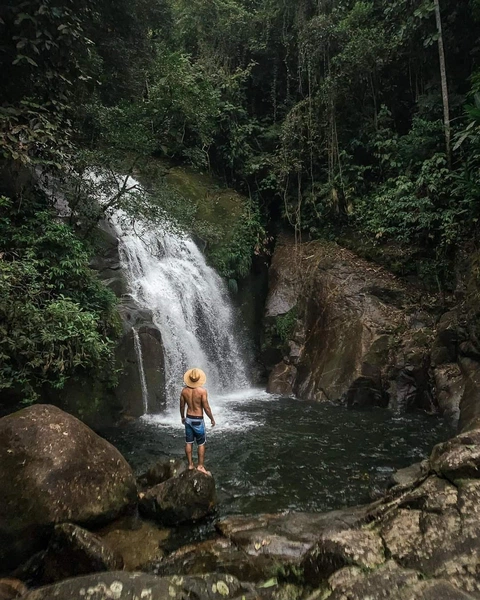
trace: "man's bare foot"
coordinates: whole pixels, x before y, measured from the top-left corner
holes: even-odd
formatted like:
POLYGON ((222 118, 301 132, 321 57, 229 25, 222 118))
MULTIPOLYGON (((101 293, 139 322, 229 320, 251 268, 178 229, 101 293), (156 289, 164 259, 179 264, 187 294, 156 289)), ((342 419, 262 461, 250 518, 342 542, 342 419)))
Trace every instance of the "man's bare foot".
POLYGON ((203 465, 197 467, 197 470, 207 475, 211 476, 211 472, 207 471, 203 465))
POLYGON ((190 464, 192 465, 188 465, 188 469, 190 470, 194 470, 196 468, 194 464, 190 464))

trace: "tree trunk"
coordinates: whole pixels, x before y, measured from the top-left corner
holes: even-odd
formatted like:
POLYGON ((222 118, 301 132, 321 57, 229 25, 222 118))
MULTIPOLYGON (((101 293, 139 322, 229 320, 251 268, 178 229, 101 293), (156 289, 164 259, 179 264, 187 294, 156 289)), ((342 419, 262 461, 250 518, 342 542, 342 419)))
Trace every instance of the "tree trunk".
POLYGON ((445 53, 443 39, 442 23, 439 0, 434 0, 435 12, 437 26, 440 67, 444 113, 444 119, 445 135, 447 160, 450 167, 451 165, 451 138, 450 115, 448 87, 446 68, 445 53))

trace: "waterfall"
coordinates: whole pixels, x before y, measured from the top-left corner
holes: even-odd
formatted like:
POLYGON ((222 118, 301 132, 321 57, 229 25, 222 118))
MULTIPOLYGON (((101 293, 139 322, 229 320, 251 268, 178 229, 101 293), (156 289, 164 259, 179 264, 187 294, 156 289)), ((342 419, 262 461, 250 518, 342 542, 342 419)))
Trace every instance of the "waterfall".
POLYGON ((141 385, 142 395, 144 414, 147 414, 149 412, 148 399, 148 393, 146 380, 143 362, 143 357, 140 338, 137 330, 133 327, 133 332, 134 346, 137 359, 139 374, 141 385))
POLYGON ((108 214, 120 240, 119 250, 122 265, 126 272, 131 295, 138 304, 152 311, 154 324, 160 330, 164 349, 167 405, 177 402, 185 371, 192 367, 199 367, 207 373, 207 389, 215 394, 242 389, 248 386, 246 370, 238 340, 239 329, 235 325, 230 301, 226 287, 220 276, 206 264, 205 258, 191 237, 175 229, 167 220, 160 226, 137 220, 133 223, 122 210, 115 210, 108 214))

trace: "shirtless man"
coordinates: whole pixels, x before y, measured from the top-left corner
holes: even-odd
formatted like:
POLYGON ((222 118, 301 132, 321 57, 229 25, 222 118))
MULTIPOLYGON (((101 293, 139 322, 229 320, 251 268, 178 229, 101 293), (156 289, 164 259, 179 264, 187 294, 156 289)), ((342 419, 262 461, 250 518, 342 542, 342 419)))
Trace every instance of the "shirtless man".
POLYGON ((206 435, 203 412, 205 412, 210 419, 212 427, 216 425, 208 400, 208 394, 206 390, 203 386, 206 381, 206 375, 201 369, 193 368, 186 372, 184 376, 184 381, 187 387, 182 390, 180 401, 180 412, 182 422, 185 426, 186 440, 185 451, 188 461, 188 469, 195 469, 192 454, 194 439, 197 443, 198 457, 198 470, 210 476, 204 465, 206 435), (185 416, 185 408, 187 405, 187 413, 185 416))

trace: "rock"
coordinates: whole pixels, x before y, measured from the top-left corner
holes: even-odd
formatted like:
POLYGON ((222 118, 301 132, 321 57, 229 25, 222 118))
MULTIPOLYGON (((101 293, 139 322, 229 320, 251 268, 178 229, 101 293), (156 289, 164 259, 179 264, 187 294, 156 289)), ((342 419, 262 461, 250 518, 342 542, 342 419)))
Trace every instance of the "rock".
POLYGON ((0 579, 0 600, 12 600, 20 597, 27 593, 28 589, 23 582, 17 579, 9 578, 0 579))
POLYGON ((119 383, 115 390, 115 395, 124 407, 127 414, 136 417, 143 415, 145 411, 141 375, 141 366, 143 371, 147 393, 147 402, 149 410, 156 413, 165 407, 165 400, 164 389, 165 385, 164 354, 161 334, 157 327, 153 324, 151 312, 144 309, 139 309, 132 300, 126 300, 119 306, 119 311, 122 317, 124 326, 124 334, 116 349, 116 360, 122 371, 119 376, 119 383), (142 366, 139 365, 139 358, 135 338, 136 331, 142 354, 142 366))
POLYGON ((138 477, 138 483, 143 487, 151 487, 162 483, 172 477, 179 475, 185 471, 187 467, 185 460, 177 459, 165 459, 158 461, 145 473, 138 477))
POLYGON ((94 574, 66 580, 56 584, 40 588, 26 594, 22 600, 85 600, 131 600, 135 599, 150 600, 225 600, 245 597, 245 600, 252 600, 257 596, 253 596, 254 588, 248 584, 241 583, 232 576, 211 574, 197 577, 188 577, 178 576, 162 578, 138 572, 132 573, 118 571, 99 574, 94 574))
POLYGON ((294 394, 293 389, 297 374, 296 366, 282 362, 274 367, 270 375, 267 387, 267 392, 288 396, 292 396, 294 394))
POLYGON ((227 573, 236 577, 241 581, 258 582, 265 581, 277 575, 280 562, 275 557, 265 554, 251 555, 239 548, 229 540, 224 537, 195 544, 188 545, 170 554, 161 561, 151 563, 146 570, 161 576, 173 575, 180 573, 184 575, 195 575, 216 572, 227 573))
POLYGON ((382 537, 373 531, 347 529, 342 531, 336 531, 325 533, 320 540, 305 556, 301 564, 304 580, 307 584, 314 587, 319 585, 339 569, 346 566, 355 566, 365 569, 372 569, 385 562, 385 557, 382 537))
POLYGON ((237 517, 230 517, 219 521, 216 526, 219 531, 233 543, 236 547, 253 560, 259 571, 269 568, 269 563, 266 559, 272 559, 278 564, 282 564, 285 571, 297 570, 302 560, 309 550, 324 536, 353 528, 361 523, 366 513, 361 507, 356 509, 335 511, 323 514, 299 513, 237 517))
POLYGON ((414 570, 401 568, 392 561, 388 563, 370 573, 361 571, 354 567, 344 569, 336 573, 330 578, 329 583, 333 593, 327 597, 331 600, 380 600, 473 600, 472 596, 463 592, 447 581, 443 580, 423 581, 420 573, 414 570))
POLYGON ((415 571, 401 568, 393 561, 389 561, 371 573, 365 572, 356 567, 348 567, 341 570, 330 577, 329 584, 334 593, 327 597, 331 600, 374 600, 399 600, 401 591, 419 582, 420 574, 415 571))
POLYGON ((438 444, 433 450, 430 460, 432 470, 452 481, 465 478, 476 478, 480 477, 480 429, 477 429, 461 434, 442 444, 438 444))
POLYGON ((394 276, 376 265, 372 265, 345 249, 331 243, 319 241, 296 245, 293 240, 283 237, 277 242, 270 272, 270 288, 266 306, 263 360, 271 372, 267 389, 273 393, 294 395, 307 400, 343 400, 348 406, 385 406, 390 402, 401 410, 422 409, 434 412, 435 406, 431 392, 429 346, 433 332, 425 327, 420 327, 407 311, 410 302, 412 312, 418 313, 418 302, 412 300, 415 292, 406 290, 394 276), (283 340, 275 330, 280 319, 287 319, 291 329, 282 329, 283 340), (276 356, 277 364, 269 364, 276 356), (394 335, 395 330, 403 333, 394 335))
POLYGON ((122 556, 109 547, 103 540, 84 529, 70 523, 55 525, 54 531, 45 555, 42 582, 47 583, 59 581, 67 578, 90 573, 123 569, 124 563, 122 556))
POLYGON ((43 545, 55 524, 67 521, 82 524, 98 524, 112 520, 137 501, 136 483, 132 470, 119 452, 111 445, 74 417, 53 406, 47 405, 35 405, 0 419, 0 488, 2 492, 2 501, 0 505, 0 557, 6 568, 14 566, 43 545))
POLYGON ((476 429, 480 429, 480 363, 468 357, 461 357, 459 360, 460 369, 465 383, 465 388, 460 403, 460 415, 458 427, 460 432, 464 432, 476 429))
POLYGON ((447 363, 436 367, 433 372, 434 373, 435 389, 439 411, 455 428, 458 424, 460 415, 460 404, 465 392, 465 380, 458 364, 447 363))
POLYGON ((397 470, 391 477, 390 486, 398 486, 403 489, 406 489, 411 487, 426 477, 429 471, 429 462, 425 460, 402 469, 397 470))
POLYGON ((170 535, 170 530, 166 529, 160 529, 153 523, 135 518, 125 517, 96 532, 108 546, 123 557, 125 570, 132 571, 145 570, 149 564, 157 562, 161 560, 165 554, 161 547, 168 539, 170 535))
POLYGON ((171 478, 147 491, 141 500, 139 507, 142 514, 165 525, 175 525, 183 522, 194 521, 202 518, 211 512, 216 503, 215 488, 215 482, 212 476, 206 475, 196 470, 182 472, 179 476, 171 478))
POLYGON ((456 362, 458 355, 460 343, 466 339, 466 331, 461 327, 459 315, 456 311, 450 311, 441 316, 437 329, 436 337, 432 347, 431 353, 432 363, 436 366, 444 364, 456 362))

